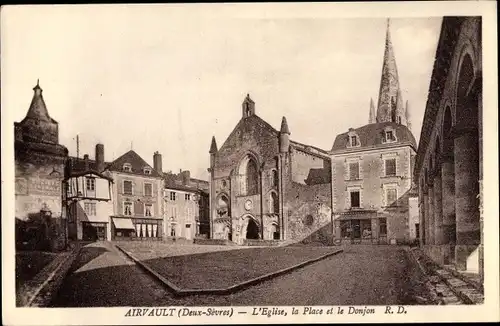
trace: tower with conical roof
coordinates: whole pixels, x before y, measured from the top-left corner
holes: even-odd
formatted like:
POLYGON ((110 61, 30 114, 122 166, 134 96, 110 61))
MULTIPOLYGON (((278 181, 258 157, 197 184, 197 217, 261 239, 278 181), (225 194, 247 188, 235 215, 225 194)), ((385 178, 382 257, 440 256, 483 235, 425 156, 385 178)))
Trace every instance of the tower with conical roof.
POLYGON ((43 91, 39 84, 39 80, 33 89, 34 93, 29 109, 24 119, 20 122, 15 124, 16 141, 17 140, 39 143, 58 144, 58 123, 50 117, 42 94, 43 91))
MULTIPOLYGON (((390 20, 387 18, 387 23, 385 47, 383 61, 381 78, 376 116, 376 122, 386 122, 390 121, 405 125, 407 125, 407 114, 406 109, 403 104, 396 61, 390 33, 390 20)), ((370 109, 370 115, 372 114, 370 109)))

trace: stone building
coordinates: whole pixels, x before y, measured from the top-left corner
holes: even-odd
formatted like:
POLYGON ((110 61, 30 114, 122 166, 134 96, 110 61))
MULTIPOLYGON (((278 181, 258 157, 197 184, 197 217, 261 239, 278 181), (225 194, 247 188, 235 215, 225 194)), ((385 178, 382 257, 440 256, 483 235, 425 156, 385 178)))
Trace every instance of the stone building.
POLYGON ((208 185, 207 181, 191 178, 189 170, 181 171, 178 175, 170 172, 164 174, 165 183, 164 196, 164 204, 165 220, 167 232, 166 236, 173 238, 183 238, 187 240, 193 240, 195 236, 199 236, 204 233, 208 237, 209 227, 208 215, 206 213, 206 197, 208 185))
POLYGON ((239 244, 268 241, 306 241, 312 237, 326 242, 331 234, 331 186, 330 159, 326 151, 290 140, 290 131, 284 116, 279 132, 256 114, 256 105, 248 94, 242 104, 242 117, 219 150, 214 137, 210 147, 210 208, 211 238, 229 240, 239 244))
POLYGON ((399 81, 397 67, 388 23, 377 111, 371 99, 368 124, 358 128, 352 128, 336 137, 331 151, 332 191, 332 204, 336 241, 343 243, 370 243, 377 244, 409 242, 417 234, 410 234, 410 218, 410 207, 415 210, 416 206, 409 204, 410 198, 416 196, 411 192, 413 181, 412 169, 416 150, 416 142, 409 128, 410 121, 408 103, 404 107, 399 81))
POLYGON ((75 157, 70 157, 66 169, 66 177, 65 181, 66 191, 66 204, 68 224, 68 234, 70 239, 77 240, 111 240, 111 216, 113 216, 113 201, 112 192, 113 180, 109 171, 103 171, 108 163, 104 162, 104 144, 97 144, 95 150, 95 160, 89 159, 89 155, 85 154, 83 159, 75 157))
MULTIPOLYGON (((111 228, 111 236, 113 240, 134 238, 134 239, 157 240, 161 239, 165 233, 163 218, 163 178, 161 170, 158 171, 152 167, 134 151, 130 150, 110 163, 104 170, 110 172, 110 177, 114 180, 112 193, 113 203, 113 212, 111 228)), ((159 166, 158 164, 161 160, 161 155, 155 151, 153 159, 157 168, 161 168, 161 162, 159 166)))
POLYGON ((482 217, 480 213, 481 183, 483 176, 482 153, 482 68, 481 17, 444 17, 442 23, 429 90, 415 167, 415 177, 419 185, 420 231, 420 241, 427 254, 439 263, 454 264, 460 269, 482 274, 482 217))
POLYGON ((32 246, 48 249, 62 249, 66 244, 65 210, 63 208, 64 194, 62 187, 64 176, 64 169, 68 155, 67 148, 59 144, 58 122, 50 117, 42 94, 42 90, 38 83, 33 89, 34 94, 26 116, 20 123, 14 123, 15 131, 15 215, 17 224, 16 233, 16 242, 35 242, 32 246))

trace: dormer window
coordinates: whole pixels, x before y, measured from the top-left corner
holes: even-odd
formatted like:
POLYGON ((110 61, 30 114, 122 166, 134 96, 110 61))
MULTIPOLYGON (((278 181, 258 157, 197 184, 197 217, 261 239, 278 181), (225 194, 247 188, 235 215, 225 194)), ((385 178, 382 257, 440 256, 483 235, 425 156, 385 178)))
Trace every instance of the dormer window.
POLYGON ((358 134, 353 130, 355 129, 350 129, 348 134, 349 140, 348 147, 359 147, 360 145, 360 140, 358 134))
POLYGON ((123 171, 128 172, 132 172, 132 168, 131 164, 127 163, 126 162, 123 166, 123 171))
POLYGON ((147 167, 144 167, 143 172, 144 170, 144 174, 149 175, 151 174, 151 168, 147 167))
POLYGON ((384 141, 385 143, 389 143, 397 141, 396 135, 395 134, 395 130, 391 128, 386 128, 384 131, 384 141))

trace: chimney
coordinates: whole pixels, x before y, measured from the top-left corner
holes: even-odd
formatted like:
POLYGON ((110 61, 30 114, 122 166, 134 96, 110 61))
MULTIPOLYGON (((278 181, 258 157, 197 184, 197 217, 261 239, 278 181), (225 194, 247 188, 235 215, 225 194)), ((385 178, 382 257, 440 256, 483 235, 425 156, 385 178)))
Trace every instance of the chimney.
POLYGON ((190 172, 189 170, 185 170, 180 173, 181 175, 183 185, 189 185, 190 183, 190 172))
POLYGON ((84 156, 84 163, 85 171, 88 171, 89 169, 89 156, 90 155, 86 154, 84 156))
POLYGON ((162 174, 162 158, 161 154, 157 151, 155 152, 154 153, 153 160, 154 168, 158 173, 162 174))
POLYGON ((95 152, 96 168, 98 172, 102 172, 104 169, 104 145, 99 143, 100 144, 97 144, 95 148, 95 152))

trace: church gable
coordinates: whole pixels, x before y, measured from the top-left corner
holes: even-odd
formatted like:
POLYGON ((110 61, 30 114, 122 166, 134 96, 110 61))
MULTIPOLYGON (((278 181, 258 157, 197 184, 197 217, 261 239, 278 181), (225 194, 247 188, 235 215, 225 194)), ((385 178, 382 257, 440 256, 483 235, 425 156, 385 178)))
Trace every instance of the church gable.
POLYGON ((258 156, 262 163, 275 157, 278 153, 279 149, 278 138, 279 132, 266 122, 256 115, 251 116, 241 119, 217 153, 215 167, 224 170, 234 168, 245 153, 251 152, 258 156))

